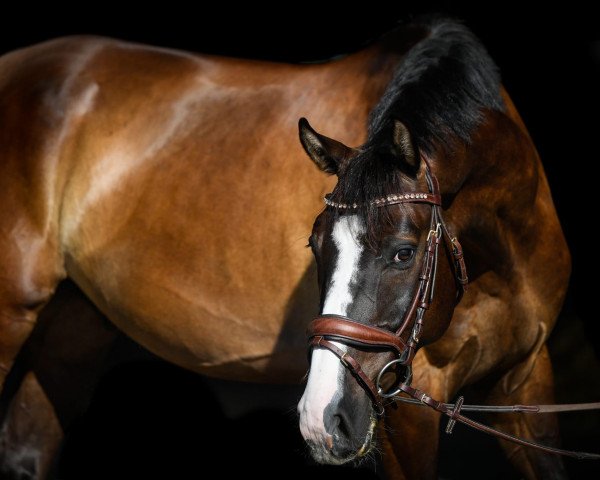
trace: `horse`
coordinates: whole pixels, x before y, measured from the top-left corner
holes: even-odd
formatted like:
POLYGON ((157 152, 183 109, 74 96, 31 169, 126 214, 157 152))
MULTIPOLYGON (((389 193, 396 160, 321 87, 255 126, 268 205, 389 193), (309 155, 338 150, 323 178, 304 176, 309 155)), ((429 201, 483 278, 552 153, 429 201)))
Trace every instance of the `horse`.
MULTIPOLYGON (((318 286, 329 275, 321 258, 316 266, 305 243, 324 196, 337 184, 308 162, 295 134, 298 119, 310 113, 311 122, 342 142, 326 139, 303 123, 302 142, 320 168, 333 173, 331 158, 350 160, 357 156, 343 144, 364 145, 369 114, 386 98, 394 98, 398 70, 437 30, 426 25, 400 27, 364 50, 324 64, 293 65, 201 55, 95 37, 66 37, 12 52, 0 58, 0 190, 0 323, 0 391, 42 312, 65 277, 76 284, 103 315, 128 336, 162 358, 203 375, 234 380, 295 383, 307 371, 305 332, 308 320, 319 313, 318 286)), ((415 381, 446 399, 461 386, 498 376, 487 397, 501 401, 551 398, 551 371, 544 343, 563 298, 569 271, 569 257, 536 151, 508 95, 496 84, 503 102, 474 116, 451 149, 432 151, 427 160, 440 181, 447 221, 464 242, 472 283, 461 304, 452 312, 452 274, 440 263, 435 303, 428 314, 441 324, 425 326, 423 340, 434 340, 453 319, 443 337, 415 356, 415 381)), ((391 477, 434 477, 438 420, 431 414, 402 406, 386 415, 388 429, 380 433, 386 469, 391 477)), ((314 408, 331 390, 314 390, 332 371, 330 354, 317 347, 313 350, 307 391, 300 405, 302 431, 315 429, 325 410, 347 430, 349 448, 353 450, 355 435, 364 436, 356 453, 367 454, 375 422, 363 432, 362 421, 370 415, 364 390, 345 395, 319 412, 314 408)), ((558 460, 516 450, 510 458, 528 477, 562 471, 558 460)), ((507 428, 555 442, 553 418, 508 420, 507 428)), ((51 448, 31 459, 10 458, 11 469, 21 468, 34 478, 45 472, 51 448)), ((455 94, 456 78, 442 70, 430 80, 448 95, 449 105, 471 98, 455 94)), ((312 443, 318 460, 336 464, 355 455, 336 457, 326 446, 312 443)), ((43 395, 38 379, 27 375, 16 395, 43 395)), ((57 442, 61 430, 46 409, 41 421, 51 424, 46 442, 57 442)), ((419 226, 423 215, 417 205, 407 208, 419 226)), ((474 114, 477 100, 466 102, 463 114, 474 114)), ((400 127, 402 149, 411 136, 400 127)), ((430 121, 448 126, 435 116, 430 121)))
MULTIPOLYGON (((379 417, 385 413, 383 400, 404 392, 416 400, 452 417, 451 423, 459 415, 462 399, 451 409, 442 405, 466 387, 476 384, 485 403, 514 404, 553 402, 552 370, 545 343, 562 306, 570 272, 570 255, 557 217, 540 159, 519 115, 502 86, 496 66, 476 37, 465 26, 442 19, 426 23, 427 34, 403 58, 370 116, 366 141, 354 148, 317 132, 304 118, 299 122, 300 140, 308 156, 322 172, 338 177, 333 191, 325 197, 325 208, 315 219, 309 242, 318 266, 320 314, 309 326, 311 365, 305 392, 298 406, 301 431, 317 462, 340 464, 358 460, 374 447, 379 417)), ((383 460, 388 471, 401 472, 399 478, 435 478, 439 413, 406 405, 385 418, 389 429, 380 429, 379 435, 389 439, 383 460)), ((502 441, 508 458, 526 478, 563 478, 565 471, 560 457, 502 441)), ((525 416, 507 419, 496 413, 490 421, 506 433, 557 446, 557 424, 553 416, 525 416)))

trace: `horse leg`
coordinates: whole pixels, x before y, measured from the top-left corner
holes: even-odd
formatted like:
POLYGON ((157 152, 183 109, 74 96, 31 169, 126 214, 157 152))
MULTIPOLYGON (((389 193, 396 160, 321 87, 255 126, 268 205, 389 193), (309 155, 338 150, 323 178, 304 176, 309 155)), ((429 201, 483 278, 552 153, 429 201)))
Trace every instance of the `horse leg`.
POLYGON ((386 412, 385 425, 380 425, 379 432, 380 446, 382 454, 382 460, 385 472, 385 477, 391 480, 418 479, 437 479, 438 436, 439 414, 431 410, 409 405, 399 405, 397 409, 388 408, 386 412))
POLYGON ((6 411, 0 433, 0 478, 18 478, 45 479, 54 463, 54 457, 60 446, 63 436, 63 429, 68 429, 74 419, 81 415, 88 407, 97 384, 107 365, 118 332, 72 281, 67 280, 60 284, 48 305, 41 311, 35 328, 23 348, 7 382, 2 405, 0 409, 6 411), (11 398, 6 398, 8 393, 17 390, 11 398), (23 377, 17 378, 17 372, 23 372, 23 377))
MULTIPOLYGON (((48 232, 41 232, 30 224, 34 221, 27 215, 20 215, 17 206, 0 214, 0 393, 2 392, 6 378, 18 353, 34 328, 39 313, 51 298, 58 283, 65 275, 60 252, 55 235, 48 232)), ((0 205, 11 205, 14 203, 3 201, 0 196, 0 205)))
MULTIPOLYGON (((550 404, 554 402, 552 367, 547 349, 544 343, 535 354, 506 373, 493 388, 487 400, 488 404, 550 404)), ((489 416, 494 427, 511 434, 550 446, 559 447, 558 422, 555 414, 495 414, 489 416)), ((510 462, 528 479, 561 479, 567 476, 561 456, 545 453, 535 449, 521 446, 501 440, 500 443, 510 462)))
POLYGON ((33 372, 28 372, 22 382, 7 411, 6 419, 0 430, 0 477, 6 479, 44 479, 47 475, 63 437, 63 432, 56 415, 52 404, 44 392, 33 372))

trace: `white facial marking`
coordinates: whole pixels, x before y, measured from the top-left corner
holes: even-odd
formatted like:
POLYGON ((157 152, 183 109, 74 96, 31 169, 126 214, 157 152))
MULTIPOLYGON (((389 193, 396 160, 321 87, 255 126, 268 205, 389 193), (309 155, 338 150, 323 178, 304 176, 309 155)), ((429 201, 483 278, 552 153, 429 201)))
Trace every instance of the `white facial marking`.
POLYGON ((333 228, 332 234, 333 240, 338 250, 338 256, 334 273, 333 273, 329 290, 327 291, 323 308, 323 314, 331 314, 346 315, 348 307, 352 301, 352 298, 350 289, 352 280, 358 267, 358 263, 363 250, 357 238, 364 232, 364 228, 356 215, 351 216, 344 216, 338 219, 333 228))
MULTIPOLYGON (((324 411, 331 401, 336 392, 341 391, 344 368, 337 356, 327 349, 313 348, 311 360, 311 367, 306 388, 298 406, 301 433, 306 440, 330 450, 332 440, 331 436, 327 433, 324 422, 324 411)), ((335 223, 332 233, 333 241, 337 248, 337 259, 334 272, 326 295, 322 313, 346 316, 348 306, 352 303, 351 285, 356 273, 363 248, 358 241, 358 236, 364 232, 364 228, 356 215, 340 217, 335 223)), ((347 347, 337 342, 333 342, 339 348, 345 351, 347 347)))

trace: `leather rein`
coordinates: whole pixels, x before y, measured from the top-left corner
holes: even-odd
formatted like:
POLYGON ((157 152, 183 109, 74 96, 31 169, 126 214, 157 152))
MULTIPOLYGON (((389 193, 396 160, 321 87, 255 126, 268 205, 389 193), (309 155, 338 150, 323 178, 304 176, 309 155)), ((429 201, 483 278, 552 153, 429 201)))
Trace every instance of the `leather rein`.
MULTIPOLYGON (((456 421, 499 438, 549 453, 568 456, 580 459, 600 459, 600 454, 565 450, 548 446, 514 436, 475 421, 462 415, 462 411, 542 413, 600 409, 600 402, 583 404, 490 406, 486 405, 464 405, 462 396, 453 404, 439 402, 424 392, 411 386, 412 376, 412 362, 418 346, 426 312, 431 304, 434 295, 439 247, 442 241, 453 257, 458 303, 467 289, 468 279, 462 248, 457 238, 451 234, 442 216, 439 183, 426 162, 426 177, 429 191, 425 193, 408 193, 388 196, 370 202, 377 207, 406 203, 422 203, 431 205, 430 229, 414 296, 398 328, 395 332, 357 322, 341 315, 322 315, 314 319, 308 327, 309 352, 315 347, 328 349, 338 357, 370 398, 377 416, 383 416, 385 399, 391 404, 397 401, 429 407, 449 417, 446 433, 451 434, 456 421), (373 381, 363 370, 359 362, 333 342, 365 350, 392 352, 395 358, 385 365, 373 381), (385 389, 382 385, 385 376, 393 371, 396 379, 392 387, 385 389), (408 396, 398 396, 402 393, 408 396)), ((359 206, 333 202, 328 194, 325 198, 326 205, 341 210, 354 210, 359 206)))

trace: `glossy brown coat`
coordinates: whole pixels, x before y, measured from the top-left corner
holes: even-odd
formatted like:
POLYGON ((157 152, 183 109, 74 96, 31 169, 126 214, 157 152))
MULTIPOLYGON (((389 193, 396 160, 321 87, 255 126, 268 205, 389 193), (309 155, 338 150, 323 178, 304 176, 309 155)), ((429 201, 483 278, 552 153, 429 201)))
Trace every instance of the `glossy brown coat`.
MULTIPOLYGON (((332 189, 334 180, 321 174, 306 158, 297 140, 297 118, 308 115, 316 128, 352 146, 364 142, 368 112, 383 92, 396 62, 411 43, 400 35, 343 59, 326 64, 297 66, 203 56, 97 38, 80 37, 61 39, 10 53, 0 59, 0 318, 0 385, 61 278, 70 277, 115 325, 157 355, 202 374, 231 379, 296 382, 306 370, 304 327, 317 311, 317 279, 310 253, 304 246, 324 194, 332 189)), ((489 394, 495 402, 522 403, 552 379, 544 345, 562 303, 569 274, 569 256, 539 158, 518 115, 507 96, 508 114, 489 113, 470 148, 451 158, 430 159, 445 196, 452 199, 446 217, 462 240, 473 282, 443 338, 416 355, 414 383, 441 399, 449 399, 460 387, 496 373, 501 379, 489 394)), ((387 469, 391 478, 434 478, 436 453, 437 415, 403 406, 385 419, 393 429, 382 431, 387 469)), ((543 474, 545 460, 535 453, 518 451, 511 456, 530 479, 543 474)), ((538 419, 518 419, 506 427, 535 438, 538 419)), ((548 404, 551 390, 546 387, 535 401, 548 404)))

